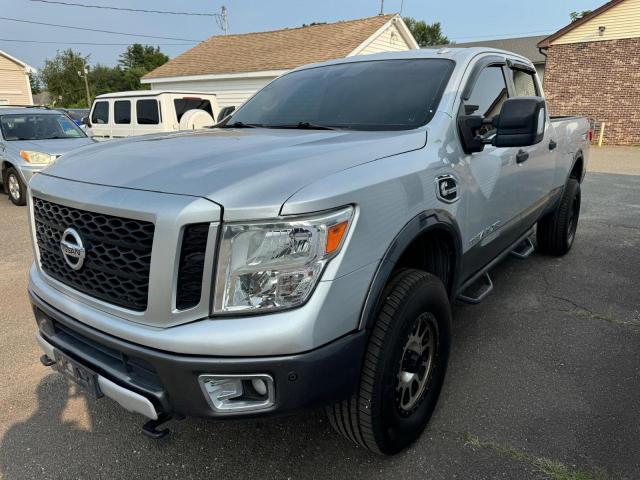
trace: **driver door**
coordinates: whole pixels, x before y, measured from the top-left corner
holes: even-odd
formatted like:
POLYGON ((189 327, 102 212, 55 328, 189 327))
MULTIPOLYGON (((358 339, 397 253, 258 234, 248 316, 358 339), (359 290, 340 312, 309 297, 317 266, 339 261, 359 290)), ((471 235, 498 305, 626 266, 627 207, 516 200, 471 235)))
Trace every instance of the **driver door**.
MULTIPOLYGON (((468 175, 468 194, 465 201, 465 222, 462 228, 465 256, 463 277, 467 278, 481 269, 515 241, 520 234, 518 230, 518 218, 522 210, 521 199, 513 178, 517 167, 516 160, 517 148, 498 148, 488 143, 483 151, 469 154, 464 158, 468 175)), ((470 86, 469 93, 463 96, 459 115, 482 115, 487 122, 476 132, 486 139, 491 139, 496 130, 489 121, 500 112, 502 105, 509 97, 506 63, 498 62, 479 67, 481 71, 471 73, 465 93, 470 86)))

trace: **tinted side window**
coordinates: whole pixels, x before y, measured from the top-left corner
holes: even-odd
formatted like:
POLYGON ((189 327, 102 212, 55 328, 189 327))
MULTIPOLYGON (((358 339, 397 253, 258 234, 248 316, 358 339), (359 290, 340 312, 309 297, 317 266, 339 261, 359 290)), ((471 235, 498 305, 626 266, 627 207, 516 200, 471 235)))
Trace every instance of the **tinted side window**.
POLYGON ((101 101, 95 103, 94 109, 91 118, 91 123, 96 124, 109 124, 109 106, 108 102, 101 101))
POLYGON ((155 125, 160 123, 159 109, 157 100, 151 99, 146 99, 144 100, 139 100, 136 102, 137 118, 137 123, 140 125, 155 125))
MULTIPOLYGON (((467 114, 481 115, 488 120, 499 114, 503 103, 508 97, 508 91, 502 68, 501 66, 489 66, 482 71, 477 80, 471 94, 470 98, 465 104, 467 114)), ((477 134, 484 135, 490 134, 496 129, 490 125, 484 125, 477 134)))
POLYGON ((513 69, 513 81, 515 88, 515 96, 538 96, 539 94, 537 90, 533 74, 521 70, 513 69))
POLYGON ((125 101, 114 101, 114 118, 116 124, 131 124, 131 102, 127 100, 125 101))
POLYGON ((176 112, 177 121, 180 121, 184 113, 190 110, 195 109, 203 110, 207 112, 215 121, 215 116, 214 116, 210 102, 208 100, 195 97, 186 97, 179 99, 174 99, 174 104, 176 112))

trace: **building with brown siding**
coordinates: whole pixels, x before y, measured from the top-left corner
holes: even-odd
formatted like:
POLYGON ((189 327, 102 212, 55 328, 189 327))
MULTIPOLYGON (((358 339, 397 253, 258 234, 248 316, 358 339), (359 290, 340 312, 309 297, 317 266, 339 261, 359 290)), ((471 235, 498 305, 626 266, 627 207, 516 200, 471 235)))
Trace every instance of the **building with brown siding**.
POLYGON ((23 62, 5 52, 0 51, 0 104, 32 105, 33 101, 29 78, 29 74, 35 73, 35 69, 23 62))
POLYGON ((547 55, 544 83, 545 92, 552 115, 585 115, 599 124, 605 123, 604 142, 609 144, 630 145, 640 144, 640 0, 613 0, 541 41, 538 45, 547 55))

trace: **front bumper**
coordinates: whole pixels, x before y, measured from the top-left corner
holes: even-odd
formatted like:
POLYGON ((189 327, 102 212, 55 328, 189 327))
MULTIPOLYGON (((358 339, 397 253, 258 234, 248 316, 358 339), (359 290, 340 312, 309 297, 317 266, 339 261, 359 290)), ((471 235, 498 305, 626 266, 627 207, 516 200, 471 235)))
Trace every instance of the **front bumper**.
POLYGON ((293 355, 264 357, 221 357, 175 354, 146 347, 123 340, 92 328, 57 310, 32 293, 30 297, 39 326, 39 342, 48 355, 48 348, 55 348, 98 374, 107 388, 113 384, 123 400, 104 392, 125 407, 151 418, 162 414, 204 417, 242 417, 283 414, 333 403, 349 396, 358 384, 366 340, 364 330, 348 334, 326 345, 308 352, 293 355), (198 379, 201 374, 234 375, 268 374, 273 378, 275 386, 275 401, 273 406, 259 411, 233 412, 216 412, 210 406, 201 389, 198 379), (141 411, 143 402, 145 398, 154 408, 147 413, 141 411))

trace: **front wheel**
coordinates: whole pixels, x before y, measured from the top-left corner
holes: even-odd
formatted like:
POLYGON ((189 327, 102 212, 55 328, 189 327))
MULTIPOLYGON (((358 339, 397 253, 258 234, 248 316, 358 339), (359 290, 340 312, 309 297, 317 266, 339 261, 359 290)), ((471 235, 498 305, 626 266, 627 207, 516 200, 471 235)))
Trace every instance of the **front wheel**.
POLYGON ((434 410, 444 379, 448 361, 451 338, 451 308, 444 284, 435 276, 419 270, 405 269, 396 274, 383 293, 384 303, 371 332, 366 351, 358 390, 351 398, 327 408, 327 413, 332 426, 340 433, 352 441, 374 452, 387 455, 395 454, 408 446, 418 438, 426 426, 434 410))
POLYGON ((15 168, 11 167, 6 171, 5 182, 5 190, 8 194, 10 199, 14 205, 21 206, 26 205, 26 188, 15 168))

